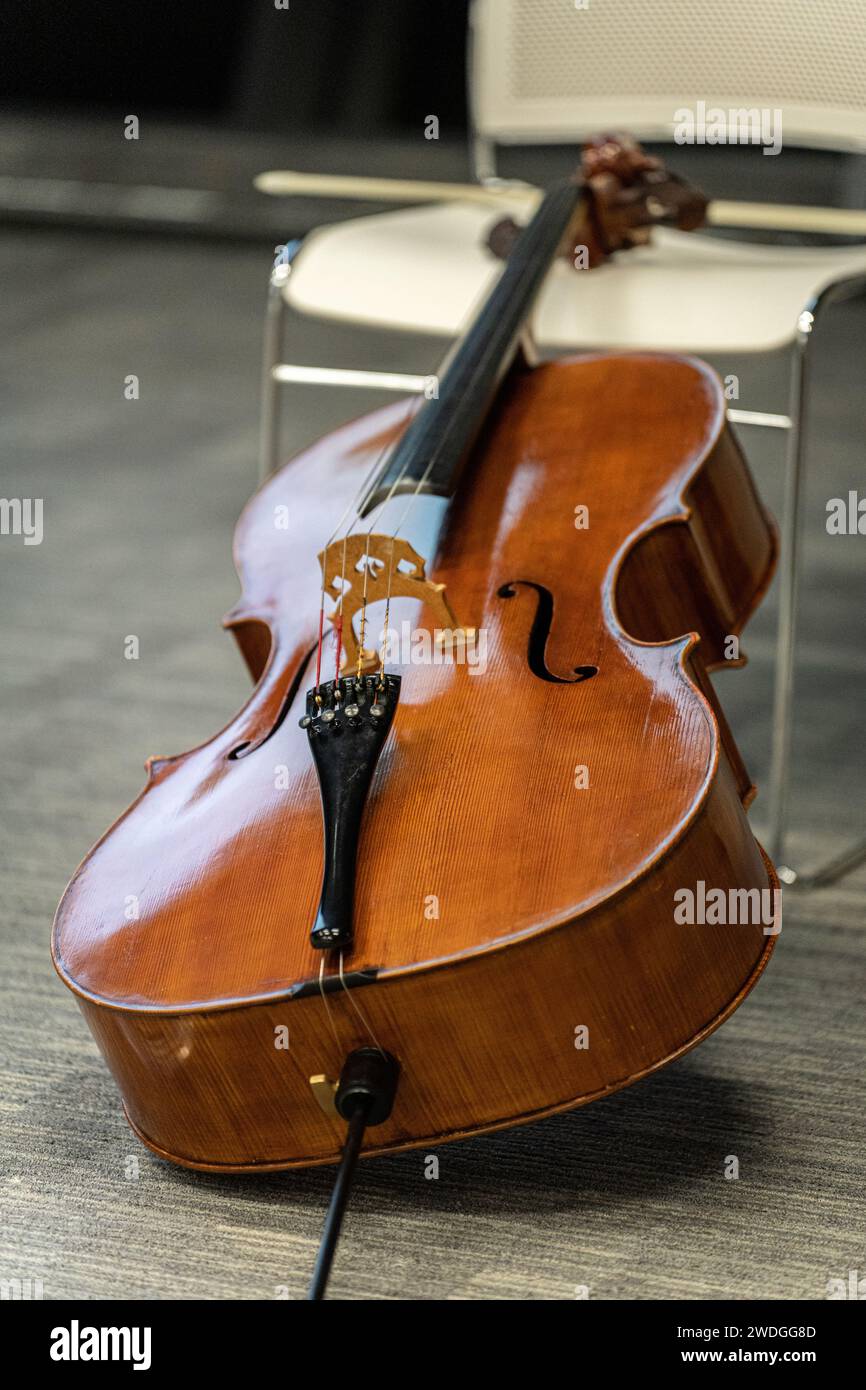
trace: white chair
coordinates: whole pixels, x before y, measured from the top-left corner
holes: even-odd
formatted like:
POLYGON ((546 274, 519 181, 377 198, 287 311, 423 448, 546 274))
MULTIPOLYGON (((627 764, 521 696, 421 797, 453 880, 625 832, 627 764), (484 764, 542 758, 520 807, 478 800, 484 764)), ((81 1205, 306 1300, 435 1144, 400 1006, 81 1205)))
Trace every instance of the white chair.
MULTIPOLYGON (((470 26, 470 86, 475 167, 480 181, 495 180, 498 144, 574 143, 604 128, 626 129, 640 138, 674 140, 679 109, 717 108, 732 114, 753 109, 781 110, 783 140, 791 145, 866 152, 866 5, 834 0, 794 6, 787 0, 657 0, 652 6, 593 0, 584 8, 567 0, 474 0, 470 26)), ((658 230, 651 246, 627 253, 586 277, 561 264, 553 270, 539 299, 532 332, 542 350, 602 347, 707 352, 762 352, 792 346, 791 406, 789 416, 730 410, 733 421, 788 430, 788 444, 767 846, 787 882, 826 882, 866 856, 861 845, 806 878, 785 865, 804 448, 803 423, 810 336, 820 313, 841 297, 866 294, 866 246, 825 249, 779 248, 658 230)), ((299 368, 279 362, 284 309, 333 319, 454 337, 499 269, 483 245, 487 228, 502 214, 527 215, 519 190, 509 205, 507 187, 500 212, 471 200, 404 209, 318 229, 273 271, 266 333, 262 447, 263 469, 270 470, 278 460, 278 385, 286 381, 321 381, 419 391, 424 379, 390 374, 299 368)), ((772 157, 767 157, 767 186, 772 182, 772 157)))

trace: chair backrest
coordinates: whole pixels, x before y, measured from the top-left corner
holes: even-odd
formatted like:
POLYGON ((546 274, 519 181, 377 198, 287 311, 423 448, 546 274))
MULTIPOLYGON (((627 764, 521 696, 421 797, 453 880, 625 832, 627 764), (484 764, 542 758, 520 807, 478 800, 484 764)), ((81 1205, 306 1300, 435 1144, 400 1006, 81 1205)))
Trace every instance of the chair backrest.
POLYGON ((496 144, 568 143, 605 128, 626 129, 640 137, 659 140, 682 139, 684 108, 693 112, 699 129, 704 113, 718 137, 720 113, 733 113, 731 131, 747 112, 780 111, 783 143, 841 150, 866 149, 866 0, 645 0, 473 0, 470 28, 470 102, 481 165, 496 144))

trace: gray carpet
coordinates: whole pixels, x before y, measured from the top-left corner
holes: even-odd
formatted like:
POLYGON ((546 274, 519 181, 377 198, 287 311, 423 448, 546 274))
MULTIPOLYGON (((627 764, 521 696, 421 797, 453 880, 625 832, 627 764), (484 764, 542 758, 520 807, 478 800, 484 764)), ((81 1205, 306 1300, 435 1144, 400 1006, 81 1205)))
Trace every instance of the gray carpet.
MULTIPOLYGON (((0 417, 4 495, 45 498, 45 539, 38 547, 0 536, 0 620, 3 632, 1 758, 3 791, 2 924, 2 1279, 42 1279, 46 1298, 251 1299, 304 1295, 331 1177, 324 1171, 256 1179, 203 1177, 174 1169, 142 1150, 124 1124, 114 1087, 69 995, 53 974, 47 948, 54 905, 80 857, 140 788, 144 756, 189 748, 222 726, 246 695, 246 673, 218 620, 238 595, 230 554, 232 526, 255 481, 258 359, 268 248, 16 229, 0 233, 0 269, 7 290, 0 317, 5 398, 0 417), (140 376, 141 400, 124 401, 123 377, 140 376), (126 635, 140 637, 140 661, 123 660, 126 635)), ((439 1181, 425 1180, 423 1153, 363 1165, 332 1282, 333 1297, 423 1299, 570 1299, 581 1284, 596 1298, 824 1298, 828 1279, 866 1271, 863 1036, 865 867, 829 890, 786 895, 784 931, 766 977, 732 1021, 696 1051, 654 1078, 584 1110, 513 1132, 441 1148, 439 1181), (739 1180, 724 1179, 727 1155, 739 1157, 739 1180)), ((864 485, 863 313, 848 308, 824 331, 813 426, 815 462, 809 495, 793 859, 809 867, 864 832, 865 538, 825 535, 825 499, 864 485)), ((773 602, 748 630, 749 669, 722 677, 720 692, 755 777, 766 775, 773 602)), ((431 370, 436 345, 303 325, 293 330, 295 359, 431 370)), ((287 396, 286 439, 294 447, 375 401, 306 389, 287 396)), ((718 364, 740 374, 742 407, 784 409, 782 362, 718 364)), ((743 436, 770 505, 780 500, 779 436, 743 436)))

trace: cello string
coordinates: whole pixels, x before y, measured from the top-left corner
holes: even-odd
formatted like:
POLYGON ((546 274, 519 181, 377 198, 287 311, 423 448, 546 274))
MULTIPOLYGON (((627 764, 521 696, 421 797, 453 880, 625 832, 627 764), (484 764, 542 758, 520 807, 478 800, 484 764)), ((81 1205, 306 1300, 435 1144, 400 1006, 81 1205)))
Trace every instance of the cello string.
MULTIPOLYGON (((398 434, 380 449, 357 491, 344 510, 325 544, 323 555, 340 535, 348 517, 353 514, 348 526, 343 535, 345 544, 360 519, 360 508, 371 491, 376 478, 385 471, 390 456, 396 447, 417 406, 417 397, 413 394, 409 399, 407 411, 398 434)), ((322 704, 319 692, 321 680, 321 659, 324 636, 325 603, 327 584, 327 576, 323 565, 320 600, 319 629, 317 648, 316 694, 317 703, 322 704)), ((366 592, 366 575, 369 565, 369 542, 377 516, 391 499, 397 486, 404 476, 408 465, 404 465, 387 495, 374 507, 366 540, 364 560, 366 592)), ((337 614, 342 620, 342 603, 345 575, 345 548, 344 544, 344 565, 341 580, 341 593, 337 614)))
MULTIPOLYGON (((374 479, 382 470, 386 462, 386 457, 396 444, 396 440, 389 440, 377 453, 358 490, 349 501, 324 546, 323 555, 327 557, 327 552, 331 544, 339 535, 347 518, 353 511, 357 520, 359 501, 372 485, 374 479)), ((317 703, 321 703, 319 692, 321 680, 321 659, 322 653, 327 577, 323 562, 322 574, 317 655, 316 682, 315 686, 317 703)), ((351 532, 354 525, 352 520, 346 533, 346 539, 351 532)))
MULTIPOLYGON (((362 671, 368 600, 368 581, 370 569, 370 542, 377 519, 393 498, 398 487, 405 476, 409 463, 408 458, 392 483, 386 495, 374 507, 366 534, 363 560, 364 580, 362 597, 361 618, 356 679, 360 682, 362 671)), ((392 454, 416 409, 417 399, 414 395, 410 398, 402 429, 391 443, 389 449, 392 454)), ((365 484, 355 497, 361 499, 359 504, 355 506, 355 518, 350 524, 344 540, 353 532, 355 524, 360 518, 360 506, 369 492, 365 484)))
POLYGON ((386 1055, 377 1038, 368 1020, 353 997, 352 992, 346 983, 344 976, 343 951, 339 952, 339 975, 340 981, 353 1008, 377 1049, 384 1059, 386 1055))
POLYGON ((340 595, 336 617, 334 623, 336 635, 335 666, 335 702, 340 698, 340 672, 342 648, 343 622, 343 602, 345 589, 346 561, 348 533, 343 540, 340 595))
MULTIPOLYGON (((341 578, 341 590, 338 603, 337 614, 341 625, 345 582, 347 541, 360 517, 359 507, 376 478, 384 469, 388 457, 396 447, 416 407, 416 396, 410 398, 402 430, 380 450, 354 498, 347 505, 326 544, 323 554, 327 555, 328 548, 338 536, 349 514, 354 511, 354 516, 343 536, 343 558, 341 578)), ((374 508, 365 543, 364 590, 361 639, 359 645, 359 679, 363 654, 363 642, 366 614, 366 588, 369 569, 369 544, 376 518, 393 495, 395 489, 405 474, 405 464, 386 497, 374 508)), ((316 700, 321 703, 319 692, 326 586, 326 570, 323 562, 317 661, 316 700)), ((332 1012, 324 990, 325 966, 328 953, 323 953, 319 973, 319 991, 328 1016, 329 1024, 339 1051, 340 1043, 332 1012)), ((343 976, 343 955, 341 951, 339 970, 341 982, 352 1005, 379 1051, 384 1054, 367 1021, 353 999, 343 976)), ((335 690, 339 688, 339 672, 340 654, 338 648, 335 690)), ((338 636, 342 637, 342 627, 338 636)))
MULTIPOLYGON (((339 534, 349 514, 355 512, 343 536, 343 564, 338 614, 341 623, 345 577, 346 547, 348 539, 360 519, 360 507, 371 488, 375 478, 385 471, 386 457, 394 451, 418 404, 417 398, 414 394, 409 401, 402 428, 396 437, 380 451, 357 493, 345 509, 325 546, 325 554, 333 541, 339 534)), ((366 628, 367 592, 370 541, 377 517, 392 499, 408 468, 408 458, 382 501, 374 508, 365 539, 364 564, 364 584, 357 678, 360 679, 363 660, 363 645, 366 628)), ((343 951, 339 958, 339 974, 341 983, 353 1008, 380 1053, 385 1055, 369 1023, 345 982, 343 967, 343 951)), ((318 650, 316 695, 318 700, 319 680, 326 585, 325 568, 323 564, 318 650)), ((324 990, 325 955, 322 956, 319 975, 319 988, 338 1047, 339 1041, 324 990)), ((386 604, 385 632, 387 627, 392 585, 394 542, 397 532, 391 535, 391 549, 386 604)), ((411 506, 429 474, 432 464, 432 459, 424 472, 400 520, 401 527, 411 506)), ((384 643, 383 639, 380 684, 384 677, 384 643)), ((336 681, 339 682, 339 657, 338 653, 336 681)))
MULTIPOLYGON (((354 516, 344 536, 344 540, 353 533, 365 499, 370 495, 375 479, 386 471, 388 459, 386 455, 393 454, 414 413, 424 407, 416 394, 411 394, 402 426, 395 438, 383 447, 364 479, 358 491, 346 508, 326 544, 326 549, 339 534, 349 513, 354 511, 354 516)), ((409 464, 408 457, 385 497, 373 510, 370 526, 367 533, 364 556, 365 588, 362 615, 362 626, 366 627, 366 578, 369 567, 369 543, 376 518, 392 499, 399 484, 404 480, 409 464)), ((460 341, 459 337, 447 350, 433 376, 439 381, 456 352, 460 341)), ((323 575, 320 622, 319 648, 321 649, 325 594, 325 579, 323 575)), ((429 475, 432 464, 431 459, 412 496, 411 505, 429 475)), ((408 506, 401 519, 399 530, 404 523, 409 509, 408 506)), ((391 572, 389 571, 388 599, 390 599, 391 572)), ((397 532, 393 532, 391 539, 396 539, 397 532)), ((342 618, 342 603, 338 612, 342 618)), ((359 645, 363 651, 363 639, 359 645)))
POLYGON ((395 534, 391 538, 388 577, 380 657, 379 680, 378 684, 380 690, 384 690, 385 682, 385 657, 389 631, 394 551, 395 534))
MULTIPOLYGON (((465 313, 461 330, 442 358, 433 378, 438 383, 442 380, 461 346, 467 326, 475 322, 477 309, 483 304, 489 292, 489 287, 484 287, 477 295, 471 308, 465 313)), ((429 477, 436 459, 432 456, 409 498, 407 505, 391 538, 395 540, 399 534, 410 512, 429 477)), ((405 473, 408 461, 401 473, 401 478, 405 473)), ((499 274, 505 273, 504 263, 499 274)))
POLYGON ((321 959, 318 983, 319 983, 319 991, 323 1002, 330 1027, 334 1037, 337 1048, 338 1054, 341 1052, 341 1044, 334 1020, 332 1011, 327 999, 324 988, 324 979, 325 955, 323 954, 321 959))
MULTIPOLYGON (((410 496, 409 500, 391 537, 392 542, 397 538, 410 512, 429 477, 435 461, 435 455, 429 461, 410 496)), ((432 378, 438 383, 442 380, 458 351, 462 342, 465 330, 461 329, 457 337, 441 359, 438 367, 432 378)), ((475 318, 475 307, 464 315, 464 324, 471 324, 475 318)), ((488 292, 486 288, 476 296, 475 306, 481 306, 488 292)), ((409 463, 408 458, 394 486, 404 477, 409 463)), ((394 489, 393 485, 386 501, 393 497, 394 489)), ((388 598, 390 600, 390 573, 388 598)))
MULTIPOLYGON (((352 533, 356 521, 360 519, 360 509, 364 501, 372 490, 372 485, 376 475, 385 472, 388 460, 384 459, 384 454, 394 452, 416 408, 424 408, 417 392, 409 397, 406 414, 403 419, 403 427, 395 438, 383 449, 362 483, 353 500, 346 509, 328 543, 337 535, 348 513, 354 506, 355 518, 350 524, 347 535, 352 533)), ((373 514, 374 518, 393 497, 396 489, 405 476, 409 463, 407 459, 385 498, 377 504, 373 514)), ((460 337, 450 345, 432 378, 439 381, 460 345, 460 337)), ((413 495, 413 499, 428 476, 432 465, 431 460, 413 495)), ((372 523, 368 536, 372 530, 372 523)))
POLYGON ((369 570, 369 550, 370 532, 368 531, 365 545, 364 566, 364 578, 362 600, 361 617, 356 676, 356 681, 359 685, 361 681, 364 653, 364 644, 366 628, 367 598, 367 590, 369 570))
MULTIPOLYGON (((432 456, 423 473, 419 479, 399 520, 395 529, 391 535, 391 551, 385 605, 385 617, 380 658, 379 680, 380 686, 384 683, 384 669, 392 587, 394 544, 406 520, 431 472, 435 460, 432 456)), ((405 475, 405 465, 400 476, 405 475)))

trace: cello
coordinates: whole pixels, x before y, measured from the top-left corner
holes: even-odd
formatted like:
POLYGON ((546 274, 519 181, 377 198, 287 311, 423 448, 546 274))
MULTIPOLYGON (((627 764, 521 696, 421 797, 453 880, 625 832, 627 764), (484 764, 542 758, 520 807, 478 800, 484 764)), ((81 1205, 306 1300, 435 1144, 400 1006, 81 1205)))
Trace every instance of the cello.
POLYGON ((539 363, 526 326, 553 259, 586 250, 590 265, 645 239, 656 222, 696 226, 705 200, 629 142, 604 139, 589 150, 583 176, 554 185, 508 251, 501 276, 423 399, 386 407, 333 431, 266 481, 244 510, 234 540, 242 596, 226 618, 255 684, 248 701, 225 728, 189 753, 148 759, 145 789, 79 865, 56 912, 51 951, 118 1085, 130 1126, 157 1155, 196 1170, 241 1174, 340 1163, 311 1297, 322 1297, 356 1158, 457 1140, 581 1106, 646 1076, 700 1042, 731 1014, 762 974, 779 927, 776 877, 745 816, 754 789, 709 678, 728 650, 771 581, 776 536, 727 421, 721 382, 705 363, 681 355, 593 353, 539 363), (715 910, 685 922, 677 905, 698 887, 715 910), (750 908, 772 895, 771 915, 750 908))

